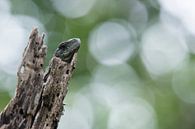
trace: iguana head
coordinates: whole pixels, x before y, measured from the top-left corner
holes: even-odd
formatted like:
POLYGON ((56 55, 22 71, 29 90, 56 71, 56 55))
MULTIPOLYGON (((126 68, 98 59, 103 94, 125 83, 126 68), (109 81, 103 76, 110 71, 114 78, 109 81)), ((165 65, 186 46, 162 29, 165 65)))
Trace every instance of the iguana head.
POLYGON ((70 39, 59 44, 59 45, 55 53, 55 56, 61 58, 61 60, 66 61, 64 62, 70 63, 75 52, 76 53, 80 47, 80 44, 81 42, 79 38, 72 38, 74 39, 70 39))

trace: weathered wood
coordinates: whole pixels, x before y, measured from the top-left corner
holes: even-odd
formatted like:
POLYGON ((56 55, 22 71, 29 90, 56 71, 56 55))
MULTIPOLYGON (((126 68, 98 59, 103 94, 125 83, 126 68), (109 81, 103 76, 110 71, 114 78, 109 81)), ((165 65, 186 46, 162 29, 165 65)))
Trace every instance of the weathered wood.
POLYGON ((79 47, 73 51, 71 56, 69 62, 67 62, 60 58, 54 55, 50 62, 48 70, 44 74, 43 64, 44 66, 44 60, 46 53, 46 47, 43 42, 44 36, 39 36, 37 29, 34 29, 31 34, 29 38, 29 42, 24 52, 22 62, 17 74, 18 78, 18 82, 15 96, 1 113, 0 116, 0 129, 57 129, 58 123, 63 111, 63 100, 67 93, 67 88, 68 82, 70 78, 75 67, 76 59, 76 53, 79 47))

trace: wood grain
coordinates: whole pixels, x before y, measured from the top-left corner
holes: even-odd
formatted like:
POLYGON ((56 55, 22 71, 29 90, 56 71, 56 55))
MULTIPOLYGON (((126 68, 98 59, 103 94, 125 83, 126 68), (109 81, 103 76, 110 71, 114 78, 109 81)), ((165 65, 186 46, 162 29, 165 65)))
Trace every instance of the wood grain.
POLYGON ((45 73, 43 68, 47 47, 43 44, 44 35, 40 36, 38 34, 38 30, 34 29, 30 35, 28 44, 24 51, 23 56, 22 62, 17 72, 18 80, 15 96, 13 98, 1 113, 0 116, 0 129, 55 129, 58 127, 58 123, 63 112, 63 101, 66 95, 68 90, 67 86, 70 79, 75 68, 77 53, 73 53, 75 54, 69 63, 63 61, 59 58, 54 55, 50 61, 48 70, 45 73))

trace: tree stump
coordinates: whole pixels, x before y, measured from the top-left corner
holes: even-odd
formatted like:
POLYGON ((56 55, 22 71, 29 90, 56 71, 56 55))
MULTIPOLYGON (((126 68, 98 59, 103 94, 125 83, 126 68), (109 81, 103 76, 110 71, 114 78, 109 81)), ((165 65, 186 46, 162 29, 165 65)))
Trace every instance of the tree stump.
POLYGON ((58 127, 58 123, 63 112, 63 101, 68 91, 67 86, 72 74, 75 67, 77 52, 80 46, 80 40, 75 38, 61 43, 58 47, 54 55, 50 61, 47 71, 45 73, 43 67, 46 54, 47 47, 43 44, 44 35, 40 36, 38 34, 38 30, 34 29, 30 35, 28 44, 24 51, 23 56, 22 62, 19 68, 17 73, 18 79, 17 85, 16 92, 14 97, 0 114, 0 129, 55 129, 58 127))

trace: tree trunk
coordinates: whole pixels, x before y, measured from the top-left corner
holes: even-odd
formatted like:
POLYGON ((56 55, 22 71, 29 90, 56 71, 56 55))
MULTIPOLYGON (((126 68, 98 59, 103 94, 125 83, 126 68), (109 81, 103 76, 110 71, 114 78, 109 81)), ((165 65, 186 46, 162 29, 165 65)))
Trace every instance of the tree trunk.
POLYGON ((77 51, 80 45, 80 41, 78 40, 75 41, 77 46, 69 42, 73 40, 65 41, 65 48, 67 44, 67 41, 72 48, 65 49, 60 46, 58 49, 61 55, 54 54, 51 60, 47 71, 45 73, 43 68, 47 47, 43 43, 44 35, 40 36, 39 37, 37 29, 34 29, 31 34, 29 38, 29 42, 23 53, 23 57, 21 65, 18 70, 17 74, 18 78, 16 93, 14 97, 0 114, 0 129, 56 129, 61 116, 63 111, 63 101, 67 93, 67 88, 68 82, 71 77, 72 73, 75 68, 76 59, 77 51), (68 55, 62 55, 65 53, 67 54, 68 51, 68 55))

